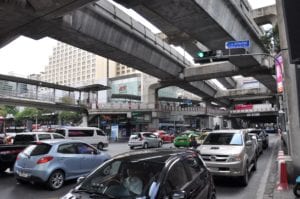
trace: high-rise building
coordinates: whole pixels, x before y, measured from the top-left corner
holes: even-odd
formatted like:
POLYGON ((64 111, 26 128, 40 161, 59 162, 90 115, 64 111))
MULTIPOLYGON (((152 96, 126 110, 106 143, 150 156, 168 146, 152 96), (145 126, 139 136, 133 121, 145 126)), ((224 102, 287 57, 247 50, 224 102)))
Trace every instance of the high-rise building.
POLYGON ((134 69, 130 68, 126 66, 108 59, 80 49, 61 42, 58 42, 56 47, 54 47, 52 55, 49 58, 49 62, 45 69, 43 77, 43 81, 64 85, 75 86, 91 84, 95 83, 99 83, 99 80, 102 80, 112 77, 130 74, 138 72, 134 69))

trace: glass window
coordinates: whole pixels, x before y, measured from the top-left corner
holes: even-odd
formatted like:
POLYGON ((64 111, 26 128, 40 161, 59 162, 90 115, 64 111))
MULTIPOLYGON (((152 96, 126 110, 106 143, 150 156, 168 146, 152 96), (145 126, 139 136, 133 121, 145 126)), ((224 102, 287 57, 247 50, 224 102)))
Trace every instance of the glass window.
POLYGON ((53 138, 56 139, 64 139, 64 136, 56 134, 53 134, 53 138))
POLYGON ((35 135, 29 134, 27 135, 16 135, 14 139, 14 144, 26 144, 33 141, 36 141, 36 139, 35 135))
POLYGON ((92 137, 94 134, 94 130, 69 130, 69 137, 92 137))
MULTIPOLYGON (((187 170, 189 173, 191 178, 196 177, 199 173, 201 171, 201 167, 199 163, 201 163, 199 158, 197 157, 189 156, 183 160, 183 163, 187 169, 187 170)), ((202 163, 201 165, 203 165, 202 163)))
POLYGON ((39 140, 42 140, 51 139, 51 135, 49 134, 39 134, 38 136, 39 140))
POLYGON ((171 192, 176 190, 180 190, 188 181, 188 180, 184 167, 182 163, 178 161, 178 162, 173 165, 169 171, 167 175, 167 176, 164 189, 166 189, 163 191, 167 194, 165 195, 170 195, 171 192), (178 177, 178 174, 180 174, 180 177, 178 177))
POLYGON ((74 145, 75 144, 63 144, 59 146, 57 151, 58 153, 69 154, 76 154, 76 149, 74 145))
POLYGON ((210 133, 205 140, 203 144, 206 145, 242 145, 242 137, 240 133, 210 133))
POLYGON ((106 135, 102 130, 97 130, 97 135, 103 136, 107 136, 106 135))
POLYGON ((79 154, 93 154, 95 151, 95 149, 90 146, 83 143, 79 143, 76 145, 77 149, 77 150, 79 154))
POLYGON ((31 156, 35 156, 47 154, 50 150, 51 149, 51 145, 45 144, 40 144, 36 145, 31 145, 26 148, 23 152, 24 153, 31 156))
POLYGON ((54 132, 57 133, 63 136, 65 136, 65 130, 61 129, 59 129, 54 132))

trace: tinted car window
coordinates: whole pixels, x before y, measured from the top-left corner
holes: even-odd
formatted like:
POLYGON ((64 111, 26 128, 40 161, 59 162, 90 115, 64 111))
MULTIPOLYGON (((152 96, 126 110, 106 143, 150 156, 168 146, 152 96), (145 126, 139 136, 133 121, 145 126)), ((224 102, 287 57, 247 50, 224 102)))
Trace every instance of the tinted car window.
POLYGON ((210 133, 205 140, 203 144, 206 145, 242 145, 243 143, 241 134, 237 133, 210 133))
POLYGON ((65 130, 61 130, 63 129, 59 130, 56 130, 55 133, 57 133, 63 136, 65 136, 65 130))
POLYGON ((183 160, 183 163, 189 172, 191 177, 191 178, 196 177, 196 176, 201 170, 201 168, 199 164, 198 158, 192 157, 193 156, 189 156, 183 160))
POLYGON ((104 136, 106 135, 103 131, 99 130, 97 130, 97 135, 104 136))
POLYGON ((40 141, 41 140, 51 139, 51 135, 49 134, 39 134, 38 136, 40 141))
POLYGON ((16 135, 14 139, 14 144, 26 144, 33 141, 36 141, 36 139, 35 135, 31 134, 27 134, 29 135, 16 135))
POLYGON ((65 138, 61 135, 55 134, 53 134, 53 138, 56 139, 63 139, 65 138))
POLYGON ((88 145, 82 143, 78 143, 77 145, 76 143, 76 147, 79 154, 93 154, 95 151, 96 150, 88 145))
POLYGON ((35 156, 47 154, 50 150, 51 149, 51 145, 45 144, 40 144, 36 145, 31 145, 26 148, 23 152, 24 153, 31 156, 35 156))
POLYGON ((184 169, 184 167, 182 163, 180 162, 178 162, 174 164, 169 171, 166 180, 166 191, 169 196, 170 191, 174 190, 178 190, 188 182, 188 178, 184 169), (180 177, 177 175, 180 174, 180 177))
POLYGON ((57 151, 58 153, 69 154, 76 154, 77 152, 76 153, 76 149, 74 145, 75 144, 63 144, 59 146, 57 151))
POLYGON ((94 130, 69 130, 69 137, 92 137, 94 134, 94 130))

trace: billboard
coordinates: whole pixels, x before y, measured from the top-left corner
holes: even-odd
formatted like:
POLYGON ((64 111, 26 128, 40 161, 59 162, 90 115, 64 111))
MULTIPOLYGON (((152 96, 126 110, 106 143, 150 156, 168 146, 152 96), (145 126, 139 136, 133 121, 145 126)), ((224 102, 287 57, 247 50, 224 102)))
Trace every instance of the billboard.
POLYGON ((282 55, 279 55, 274 58, 276 59, 275 62, 276 76, 277 88, 277 92, 279 93, 283 93, 283 60, 282 55))

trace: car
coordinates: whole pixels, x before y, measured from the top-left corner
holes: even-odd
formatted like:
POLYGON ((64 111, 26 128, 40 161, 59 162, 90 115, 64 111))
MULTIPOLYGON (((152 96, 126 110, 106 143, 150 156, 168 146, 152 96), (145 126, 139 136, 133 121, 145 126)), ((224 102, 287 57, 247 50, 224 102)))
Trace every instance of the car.
POLYGON ((162 138, 160 139, 164 142, 173 142, 173 141, 175 137, 174 135, 169 134, 162 130, 159 130, 153 133, 160 138, 162 138))
POLYGON ((202 160, 198 151, 190 149, 155 149, 138 151, 121 154, 106 162, 86 177, 78 179, 78 184, 60 199, 85 198, 90 198, 94 197, 105 198, 125 198, 129 199, 144 198, 154 199, 169 198, 196 199, 211 199, 216 198, 216 191, 212 177, 202 160), (133 182, 128 185, 128 181, 133 182))
POLYGON ((154 147, 161 147, 163 143, 163 142, 159 137, 154 134, 150 132, 141 132, 134 134, 130 136, 128 143, 128 147, 129 145, 130 149, 134 149, 136 147, 141 147, 145 148, 154 147))
POLYGON ((49 189, 54 190, 61 188, 66 180, 75 179, 83 175, 86 175, 96 168, 104 162, 110 159, 109 155, 84 142, 72 140, 44 140, 46 141, 41 141, 34 144, 30 145, 19 154, 15 163, 13 172, 17 181, 22 184, 28 182, 46 183, 49 189))
POLYGON ((187 130, 180 134, 175 138, 173 143, 175 147, 191 147, 192 136, 193 137, 197 138, 195 139, 197 140, 200 135, 197 131, 193 131, 187 130))
POLYGON ((203 133, 196 139, 198 144, 200 145, 203 144, 203 143, 205 139, 209 133, 210 132, 205 132, 203 133))
POLYGON ((249 133, 249 136, 251 136, 253 141, 254 141, 255 146, 256 150, 256 154, 257 158, 263 153, 263 145, 262 141, 257 134, 253 133, 249 133))
POLYGON ((257 166, 257 162, 255 146, 253 141, 247 130, 233 130, 218 130, 210 132, 202 144, 198 148, 202 157, 208 168, 214 176, 224 176, 237 177, 240 179, 242 186, 247 186, 249 179, 249 173, 251 170, 255 171, 257 166))
POLYGON ((254 133, 258 135, 258 136, 262 141, 263 149, 264 149, 268 148, 269 144, 269 136, 267 132, 265 130, 261 129, 248 129, 249 134, 250 133, 254 133))
POLYGON ((87 143, 95 146, 100 150, 101 150, 109 145, 108 137, 104 131, 98 128, 94 127, 90 127, 72 126, 65 126, 67 127, 58 128, 54 131, 64 136, 66 139, 79 140, 83 141, 87 143))

